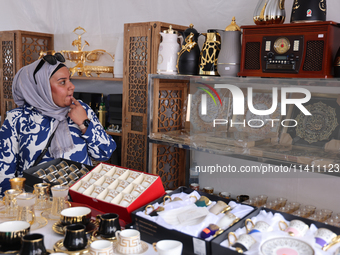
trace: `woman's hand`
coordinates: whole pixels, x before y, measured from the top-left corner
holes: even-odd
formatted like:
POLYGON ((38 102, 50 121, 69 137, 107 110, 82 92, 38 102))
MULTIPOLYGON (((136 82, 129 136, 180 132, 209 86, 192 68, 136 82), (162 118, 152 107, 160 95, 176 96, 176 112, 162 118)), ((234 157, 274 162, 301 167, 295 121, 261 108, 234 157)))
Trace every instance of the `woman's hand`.
POLYGON ((70 110, 68 114, 68 115, 73 121, 75 123, 79 126, 83 123, 85 119, 88 119, 87 113, 80 103, 73 97, 70 99, 72 100, 72 104, 70 106, 70 110))

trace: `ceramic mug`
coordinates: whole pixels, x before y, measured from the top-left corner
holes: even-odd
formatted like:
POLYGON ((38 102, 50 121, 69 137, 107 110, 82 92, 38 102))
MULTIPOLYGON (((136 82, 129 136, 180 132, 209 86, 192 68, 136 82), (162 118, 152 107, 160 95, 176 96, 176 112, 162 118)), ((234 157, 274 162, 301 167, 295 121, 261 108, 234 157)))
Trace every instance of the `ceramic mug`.
POLYGON ((87 236, 86 233, 86 226, 82 224, 73 224, 66 226, 65 235, 63 242, 64 247, 69 251, 74 251, 81 250, 85 248, 88 242, 87 236))
POLYGON ((248 234, 259 233, 263 232, 267 232, 272 231, 272 228, 267 222, 263 221, 258 221, 255 225, 251 219, 246 219, 245 224, 246 229, 248 234), (251 223, 251 227, 250 228, 248 223, 251 223))
POLYGON ((287 232, 289 235, 294 236, 304 236, 308 230, 309 228, 309 226, 302 221, 298 220, 291 220, 288 226, 285 221, 279 221, 279 226, 280 230, 287 232), (282 228, 282 223, 285 226, 283 227, 282 228))
POLYGON ((228 204, 223 201, 219 200, 215 205, 211 207, 209 211, 214 214, 217 215, 221 213, 224 213, 231 210, 231 208, 228 204))
POLYGON ((19 249, 17 248, 21 246, 21 238, 26 235, 29 234, 31 225, 28 222, 24 221, 8 221, 0 224, 0 253, 3 252, 14 250, 18 250, 19 249))
POLYGON ((247 234, 243 234, 238 237, 240 238, 237 238, 234 232, 229 232, 228 235, 229 246, 231 246, 235 248, 237 252, 242 253, 249 250, 252 245, 256 243, 256 240, 251 236, 247 234), (234 238, 234 241, 232 241, 232 238, 234 238))
POLYGON ((119 221, 119 215, 114 213, 105 213, 107 214, 97 215, 96 217, 96 221, 99 222, 98 232, 101 237, 106 238, 110 238, 115 237, 115 233, 117 230, 121 230, 120 224, 119 221))
POLYGON ((240 203, 245 201, 249 199, 249 195, 238 195, 237 197, 237 201, 240 202, 240 203))
POLYGON ((207 193, 212 195, 214 191, 214 188, 212 187, 204 187, 203 190, 203 192, 207 193))
POLYGON ((155 241, 153 244, 152 244, 155 251, 160 255, 181 255, 182 253, 183 246, 182 242, 175 240, 162 240, 156 243, 155 241))
POLYGON ((91 216, 91 209, 87 207, 83 207, 81 206, 79 207, 75 207, 67 208, 61 211, 60 216, 60 221, 62 225, 68 225, 77 223, 86 225, 90 222, 91 216))
POLYGON ((125 254, 137 254, 142 252, 142 245, 140 239, 140 233, 138 230, 130 229, 126 229, 121 231, 120 230, 116 231, 117 244, 116 248, 118 252, 118 253, 125 254))
POLYGON ((46 250, 44 243, 44 236, 41 234, 35 233, 33 234, 28 234, 22 237, 22 243, 19 255, 24 255, 41 254, 45 254, 47 253, 46 250))
POLYGON ((96 240, 90 244, 90 251, 89 251, 91 255, 113 255, 113 246, 111 242, 107 240, 96 240))
POLYGON ((240 220, 239 219, 238 217, 237 217, 233 214, 229 212, 228 212, 217 222, 216 226, 217 224, 221 229, 225 229, 231 226, 240 220))
POLYGON ((322 248, 326 246, 330 243, 331 243, 334 238, 338 236, 335 233, 328 229, 324 228, 320 228, 316 231, 315 236, 315 241, 316 245, 322 248))

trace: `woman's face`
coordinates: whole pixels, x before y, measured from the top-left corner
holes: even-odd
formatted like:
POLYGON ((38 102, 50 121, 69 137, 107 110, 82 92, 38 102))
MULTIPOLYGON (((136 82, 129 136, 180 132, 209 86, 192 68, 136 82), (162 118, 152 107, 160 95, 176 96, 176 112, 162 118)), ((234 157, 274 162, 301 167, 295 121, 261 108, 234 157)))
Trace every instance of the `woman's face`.
POLYGON ((71 97, 73 97, 73 93, 75 87, 70 80, 70 75, 69 71, 67 67, 62 67, 50 78, 50 82, 52 94, 52 98, 55 104, 59 106, 60 107, 65 107, 70 106, 72 102, 71 97))

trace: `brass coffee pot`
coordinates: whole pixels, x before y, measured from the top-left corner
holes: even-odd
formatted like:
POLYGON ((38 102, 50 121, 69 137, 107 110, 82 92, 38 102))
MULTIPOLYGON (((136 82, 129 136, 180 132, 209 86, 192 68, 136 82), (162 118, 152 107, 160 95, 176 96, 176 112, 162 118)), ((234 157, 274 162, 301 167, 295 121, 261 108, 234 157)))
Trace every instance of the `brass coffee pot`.
POLYGON ((284 23, 286 15, 285 12, 284 3, 285 5, 285 0, 259 0, 253 15, 254 24, 259 25, 280 24, 284 23))

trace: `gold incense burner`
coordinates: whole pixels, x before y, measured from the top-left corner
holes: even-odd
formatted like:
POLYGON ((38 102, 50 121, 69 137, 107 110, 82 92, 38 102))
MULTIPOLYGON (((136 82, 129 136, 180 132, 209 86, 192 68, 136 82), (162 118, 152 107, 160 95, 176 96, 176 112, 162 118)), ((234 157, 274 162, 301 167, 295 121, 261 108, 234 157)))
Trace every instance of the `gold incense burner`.
MULTIPOLYGON (((92 77, 92 73, 96 73, 99 78, 102 73, 109 73, 113 75, 113 66, 103 66, 85 65, 88 63, 93 63, 99 60, 102 55, 107 54, 111 57, 114 62, 114 56, 102 49, 98 49, 90 51, 84 51, 84 46, 91 46, 85 39, 83 46, 82 43, 82 35, 87 32, 85 29, 79 26, 79 27, 75 28, 73 32, 79 37, 72 42, 72 46, 78 47, 76 51, 67 50, 63 50, 60 52, 64 55, 65 59, 75 63, 75 66, 69 68, 72 77, 76 73, 81 77, 84 73, 86 77, 92 77), (77 33, 78 30, 83 32, 77 33)), ((56 51, 46 51, 44 52, 40 52, 40 58, 47 54, 51 54, 53 55, 56 51)))

